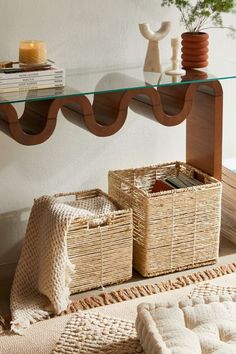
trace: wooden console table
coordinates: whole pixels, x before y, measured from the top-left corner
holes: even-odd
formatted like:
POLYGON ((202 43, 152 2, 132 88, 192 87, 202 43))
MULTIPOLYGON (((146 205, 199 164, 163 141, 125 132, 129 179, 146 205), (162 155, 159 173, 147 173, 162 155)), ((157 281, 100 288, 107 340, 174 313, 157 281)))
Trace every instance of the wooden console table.
POLYGON ((186 76, 174 78, 158 74, 146 74, 140 69, 131 69, 117 72, 84 74, 72 74, 67 77, 68 86, 64 88, 48 89, 25 92, 18 92, 1 95, 0 100, 0 130, 22 145, 34 145, 43 143, 51 136, 55 129, 58 113, 60 109, 65 117, 71 122, 85 129, 98 136, 103 137, 109 136, 119 131, 124 124, 127 116, 128 107, 145 117, 153 119, 166 126, 174 126, 180 124, 186 119, 187 128, 186 139, 186 162, 187 162, 221 180, 222 156, 222 120, 223 94, 219 78, 210 76, 204 72, 196 71, 188 72, 186 76), (13 103, 25 102, 25 110, 19 119, 13 103), (94 93, 93 103, 87 98, 94 93))

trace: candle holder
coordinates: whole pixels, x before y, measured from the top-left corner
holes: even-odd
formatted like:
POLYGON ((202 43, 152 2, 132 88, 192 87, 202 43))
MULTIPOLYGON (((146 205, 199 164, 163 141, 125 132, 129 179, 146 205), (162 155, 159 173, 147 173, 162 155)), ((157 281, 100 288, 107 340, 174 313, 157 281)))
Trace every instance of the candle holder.
MULTIPOLYGON (((171 41, 172 52, 172 56, 171 60, 172 62, 172 66, 171 68, 166 70, 165 73, 165 74, 170 75, 172 75, 174 79, 175 79, 174 77, 181 76, 185 75, 186 71, 180 68, 179 64, 178 55, 179 43, 179 39, 177 38, 172 38, 171 41)), ((177 81, 172 81, 175 82, 177 81)))
POLYGON ((38 40, 26 40, 20 42, 19 51, 19 60, 20 64, 25 65, 36 65, 45 64, 47 61, 47 50, 45 42, 38 40))

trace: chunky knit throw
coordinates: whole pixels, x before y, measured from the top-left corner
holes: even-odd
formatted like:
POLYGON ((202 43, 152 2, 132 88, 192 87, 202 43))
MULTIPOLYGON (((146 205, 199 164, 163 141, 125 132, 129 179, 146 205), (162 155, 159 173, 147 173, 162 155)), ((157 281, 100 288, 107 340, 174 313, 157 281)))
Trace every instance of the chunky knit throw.
MULTIPOLYGON (((73 270, 73 266, 68 258, 67 249, 67 239, 66 235, 72 221, 78 217, 89 217, 101 215, 115 209, 114 205, 103 196, 84 200, 67 203, 60 202, 60 198, 45 196, 35 200, 29 219, 20 259, 18 263, 12 287, 10 304, 12 316, 12 323, 11 327, 14 332, 21 334, 30 324, 47 317, 50 313, 59 314, 65 310, 70 302, 69 299, 70 292, 69 287, 70 275, 73 270)), ((96 222, 99 224, 99 217, 96 222)))

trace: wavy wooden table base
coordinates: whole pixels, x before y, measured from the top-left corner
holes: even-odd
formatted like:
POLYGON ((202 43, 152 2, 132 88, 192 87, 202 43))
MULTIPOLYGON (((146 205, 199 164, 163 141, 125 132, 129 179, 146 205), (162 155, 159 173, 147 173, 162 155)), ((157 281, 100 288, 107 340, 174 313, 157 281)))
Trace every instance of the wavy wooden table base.
POLYGON ((147 118, 153 119, 165 126, 175 126, 187 119, 186 154, 186 161, 217 178, 221 179, 222 149, 222 119, 223 95, 220 83, 216 81, 197 83, 155 88, 144 88, 108 93, 95 94, 92 105, 85 95, 39 101, 26 102, 23 116, 18 120, 17 112, 11 104, 0 104, 0 129, 16 141, 24 145, 34 145, 42 143, 50 137, 55 129, 58 112, 61 108, 64 116, 71 122, 101 137, 113 135, 121 129, 127 117, 128 107, 147 118))

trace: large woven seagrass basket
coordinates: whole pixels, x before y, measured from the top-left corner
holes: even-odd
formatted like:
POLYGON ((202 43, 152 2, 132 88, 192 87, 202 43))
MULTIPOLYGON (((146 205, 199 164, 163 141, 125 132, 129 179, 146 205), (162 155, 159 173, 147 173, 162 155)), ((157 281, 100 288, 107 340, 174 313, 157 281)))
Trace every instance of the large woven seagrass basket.
POLYGON ((184 163, 174 162, 147 167, 109 172, 109 195, 114 199, 124 208, 133 208, 134 238, 134 249, 133 258, 134 268, 145 277, 168 273, 214 263, 218 260, 220 228, 221 204, 221 182, 184 163), (176 176, 180 173, 199 179, 205 183, 202 185, 154 193, 150 193, 156 180, 171 176, 176 176))
POLYGON ((110 200, 119 209, 105 214, 96 215, 96 217, 84 217, 76 218, 71 224, 67 236, 67 246, 69 259, 75 267, 75 272, 71 275, 72 280, 70 286, 71 293, 75 293, 88 290, 110 284, 116 284, 124 282, 132 277, 132 256, 133 246, 132 231, 133 227, 132 222, 132 209, 121 210, 117 202, 114 202, 111 197, 98 189, 75 193, 57 194, 56 197, 64 198, 68 202, 73 201, 90 200, 99 196, 104 196, 110 200))

